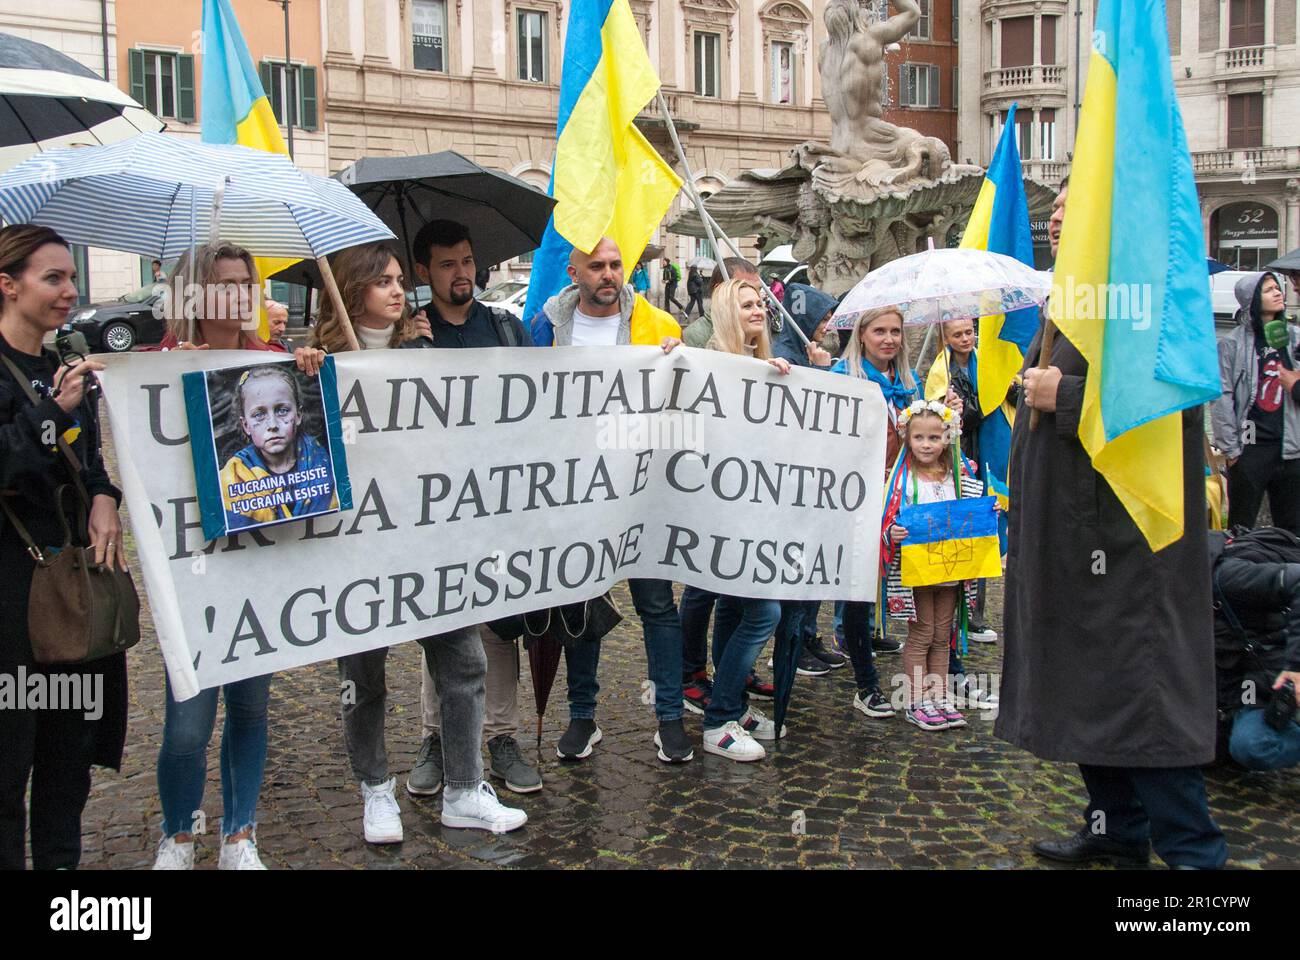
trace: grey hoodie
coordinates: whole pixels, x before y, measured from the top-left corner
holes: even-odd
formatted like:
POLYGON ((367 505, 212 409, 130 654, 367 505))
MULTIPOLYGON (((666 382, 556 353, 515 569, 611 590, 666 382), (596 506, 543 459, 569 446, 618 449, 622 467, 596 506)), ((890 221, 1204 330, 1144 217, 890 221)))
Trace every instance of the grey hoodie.
MULTIPOLYGON (((579 302, 580 293, 577 284, 571 284, 546 301, 543 310, 553 326, 554 346, 565 346, 572 345, 573 329, 573 316, 579 302)), ((627 345, 631 343, 631 318, 636 294, 631 286, 625 284, 620 290, 620 308, 619 325, 616 344, 627 345)))
MULTIPOLYGON (((1239 458, 1243 449, 1243 431, 1257 392, 1258 362, 1251 312, 1257 308, 1258 289, 1269 273, 1254 273, 1237 280, 1234 291, 1241 308, 1237 315, 1238 325, 1218 343, 1222 394, 1212 405, 1211 418, 1214 445, 1229 459, 1239 458)), ((1300 408, 1291 392, 1287 392, 1284 401, 1282 457, 1287 460, 1300 458, 1300 408)), ((1293 357, 1300 346, 1300 328, 1290 323, 1287 328, 1293 357)))

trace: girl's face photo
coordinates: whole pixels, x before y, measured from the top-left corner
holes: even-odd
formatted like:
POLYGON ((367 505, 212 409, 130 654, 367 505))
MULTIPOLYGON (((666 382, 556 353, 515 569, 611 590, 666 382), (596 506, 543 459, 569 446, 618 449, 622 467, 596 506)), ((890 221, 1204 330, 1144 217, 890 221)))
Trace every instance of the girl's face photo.
POLYGON ((270 466, 286 457, 294 458, 297 429, 301 422, 301 415, 296 405, 292 389, 283 379, 278 377, 265 377, 246 383, 243 390, 243 414, 240 420, 241 427, 249 436, 253 444, 270 466))
POLYGON ((861 342, 863 350, 869 359, 885 362, 892 361, 898 353, 902 339, 902 320, 897 314, 885 314, 875 319, 861 331, 861 342))
POLYGON ((366 318, 382 321, 383 326, 397 322, 401 316, 406 296, 403 280, 403 274, 397 259, 393 256, 381 277, 365 289, 364 314, 366 318))
POLYGON ((946 447, 943 436, 945 426, 940 418, 933 415, 915 415, 908 425, 908 439, 910 451, 915 462, 922 466, 930 466, 937 462, 946 447))
POLYGON ((758 293, 747 287, 740 290, 738 300, 741 327, 747 341, 753 341, 758 339, 767 321, 766 310, 758 293))

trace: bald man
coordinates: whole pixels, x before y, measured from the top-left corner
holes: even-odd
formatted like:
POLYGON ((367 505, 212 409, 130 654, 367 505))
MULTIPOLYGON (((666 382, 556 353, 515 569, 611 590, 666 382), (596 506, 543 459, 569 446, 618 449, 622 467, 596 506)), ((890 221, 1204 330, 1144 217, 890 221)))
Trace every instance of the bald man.
MULTIPOLYGON (((571 254, 567 272, 572 283, 548 300, 533 324, 533 340, 538 345, 577 346, 607 349, 622 345, 654 345, 666 348, 679 342, 681 329, 671 316, 654 307, 624 282, 624 263, 617 243, 603 237, 589 253, 576 250, 571 254)), ((693 744, 683 729, 682 632, 670 580, 629 579, 629 586, 635 608, 642 622, 649 677, 654 690, 658 730, 654 738, 660 761, 680 764, 693 758, 693 744)), ((556 747, 559 759, 576 761, 587 758, 603 735, 595 721, 600 646, 597 642, 565 645, 571 722, 556 747)))

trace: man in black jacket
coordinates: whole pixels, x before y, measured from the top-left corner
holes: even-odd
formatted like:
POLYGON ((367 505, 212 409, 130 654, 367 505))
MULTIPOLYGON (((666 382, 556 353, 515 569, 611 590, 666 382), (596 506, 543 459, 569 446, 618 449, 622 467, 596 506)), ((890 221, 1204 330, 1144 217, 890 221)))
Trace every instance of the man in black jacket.
MULTIPOLYGON (((411 342, 434 348, 521 347, 532 346, 531 336, 521 321, 509 313, 482 304, 473 297, 476 267, 469 231, 464 225, 444 219, 427 222, 415 236, 413 247, 418 278, 430 285, 432 298, 422 309, 428 320, 430 337, 411 342)), ((484 730, 491 760, 489 771, 515 793, 535 792, 542 788, 542 778, 536 769, 525 762, 517 744, 519 656, 516 640, 503 640, 484 623, 479 629, 487 660, 484 730)), ((442 752, 439 740, 440 704, 427 668, 423 672, 421 696, 424 737, 416 763, 408 777, 407 788, 412 795, 434 795, 442 786, 442 752)))
POLYGON ((1280 731, 1265 722, 1271 700, 1284 694, 1279 688, 1288 680, 1300 688, 1300 561, 1300 538, 1276 528, 1263 528, 1248 533, 1238 527, 1236 540, 1220 531, 1210 531, 1210 553, 1215 601, 1215 648, 1217 697, 1222 729, 1229 732, 1228 751, 1236 762, 1250 770, 1275 770, 1300 764, 1300 725, 1293 719, 1280 731))

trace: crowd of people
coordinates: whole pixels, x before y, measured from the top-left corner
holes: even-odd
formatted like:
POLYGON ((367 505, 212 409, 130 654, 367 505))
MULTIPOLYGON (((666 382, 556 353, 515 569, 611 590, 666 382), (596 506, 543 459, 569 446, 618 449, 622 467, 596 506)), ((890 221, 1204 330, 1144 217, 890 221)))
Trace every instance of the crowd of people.
MULTIPOLYGON (((1091 801, 1079 834, 1036 844, 1041 856, 1070 861, 1146 862, 1152 845, 1170 866, 1222 867, 1227 848, 1208 811, 1201 767, 1213 759, 1220 727, 1237 762, 1263 768, 1300 763, 1300 727, 1266 725, 1261 717, 1274 690, 1300 678, 1300 557, 1283 538, 1252 553, 1205 529, 1203 412, 1185 416, 1185 538, 1153 554, 1077 441, 1086 362, 1063 337, 1040 370, 1037 337, 1007 404, 1014 407, 1001 700, 991 704, 966 682, 955 634, 965 606, 972 640, 997 640, 984 621, 984 585, 967 581, 910 589, 899 577, 900 508, 984 493, 977 439, 981 414, 970 320, 945 324, 943 356, 922 388, 909 357, 902 315, 895 307, 867 311, 842 332, 829 329, 837 299, 801 283, 782 291, 791 319, 777 325, 754 265, 733 257, 707 281, 694 271, 687 288, 699 316, 686 327, 645 300, 649 275, 641 263, 628 283, 622 253, 609 238, 570 257, 567 286, 528 324, 476 300, 472 226, 443 220, 425 223, 412 242, 416 278, 381 244, 337 253, 333 265, 347 317, 325 300, 305 345, 289 351, 279 319, 266 342, 250 331, 239 306, 174 320, 160 349, 229 349, 286 353, 310 376, 349 345, 348 322, 361 350, 653 345, 669 353, 684 344, 745 357, 787 376, 796 365, 872 382, 887 402, 886 493, 880 524, 881 598, 834 597, 836 630, 828 645, 817 633, 821 602, 719 594, 652 578, 629 581, 654 692, 656 756, 665 764, 691 762, 697 745, 683 723, 686 711, 703 715, 702 750, 739 763, 761 761, 779 731, 756 704, 774 696, 756 661, 774 634, 798 645, 798 674, 815 677, 849 666, 855 681, 852 708, 874 721, 898 717, 927 734, 966 725, 962 706, 999 707, 996 734, 1044 758, 1078 763, 1091 801), (876 657, 901 651, 899 697, 886 692, 876 657), (888 641, 878 625, 887 617, 907 622, 905 641, 888 641), (431 289, 431 301, 412 311, 406 292, 415 280, 431 289), (1109 559, 1108 576, 1089 570, 1097 549, 1109 559), (1238 610, 1231 628, 1216 625, 1224 606, 1238 610), (1234 661, 1220 660, 1216 700, 1215 641, 1234 661), (1242 676, 1261 689, 1241 703, 1242 676)), ((0 517, 0 558, 11 575, 0 581, 0 671, 35 670, 26 629, 33 560, 19 534, 19 524, 42 542, 63 542, 54 492, 71 471, 50 446, 51 422, 76 452, 88 497, 85 537, 97 562, 124 566, 118 492, 103 466, 91 380, 101 365, 85 358, 61 359, 42 345, 77 300, 69 245, 49 229, 13 225, 0 230, 0 485, 9 521, 0 517)), ((523 826, 528 814, 502 802, 488 778, 521 795, 544 787, 518 745, 519 645, 485 624, 422 639, 422 742, 404 787, 413 796, 440 796, 444 825, 504 833, 523 826)), ((1214 442, 1228 458, 1233 523, 1247 528, 1267 495, 1275 525, 1299 543, 1300 391, 1293 363, 1300 333, 1284 320, 1283 281, 1264 274, 1240 285, 1241 324, 1223 343, 1224 396, 1214 409, 1214 442)), ((119 766, 126 732, 126 661, 118 654, 74 668, 105 677, 109 708, 95 721, 73 711, 0 711, 0 866, 24 868, 29 807, 31 861, 36 868, 76 867, 92 765, 119 766)), ((270 675, 238 681, 178 702, 168 681, 157 781, 163 814, 155 869, 189 869, 195 858, 194 812, 201 809, 219 697, 227 706, 221 738, 221 869, 263 869, 256 842, 257 809, 266 761, 270 675)), ((385 742, 387 647, 341 657, 343 741, 358 785, 364 838, 376 844, 403 840, 402 812, 385 742)), ((569 725, 555 746, 558 759, 580 763, 599 745, 599 643, 566 645, 569 725)), ((256 264, 240 247, 216 243, 198 249, 194 267, 201 284, 231 290, 258 284, 256 264)), ((680 270, 664 258, 665 305, 674 304, 680 270)), ((1054 252, 1064 220, 1064 186, 1050 222, 1054 252)))

